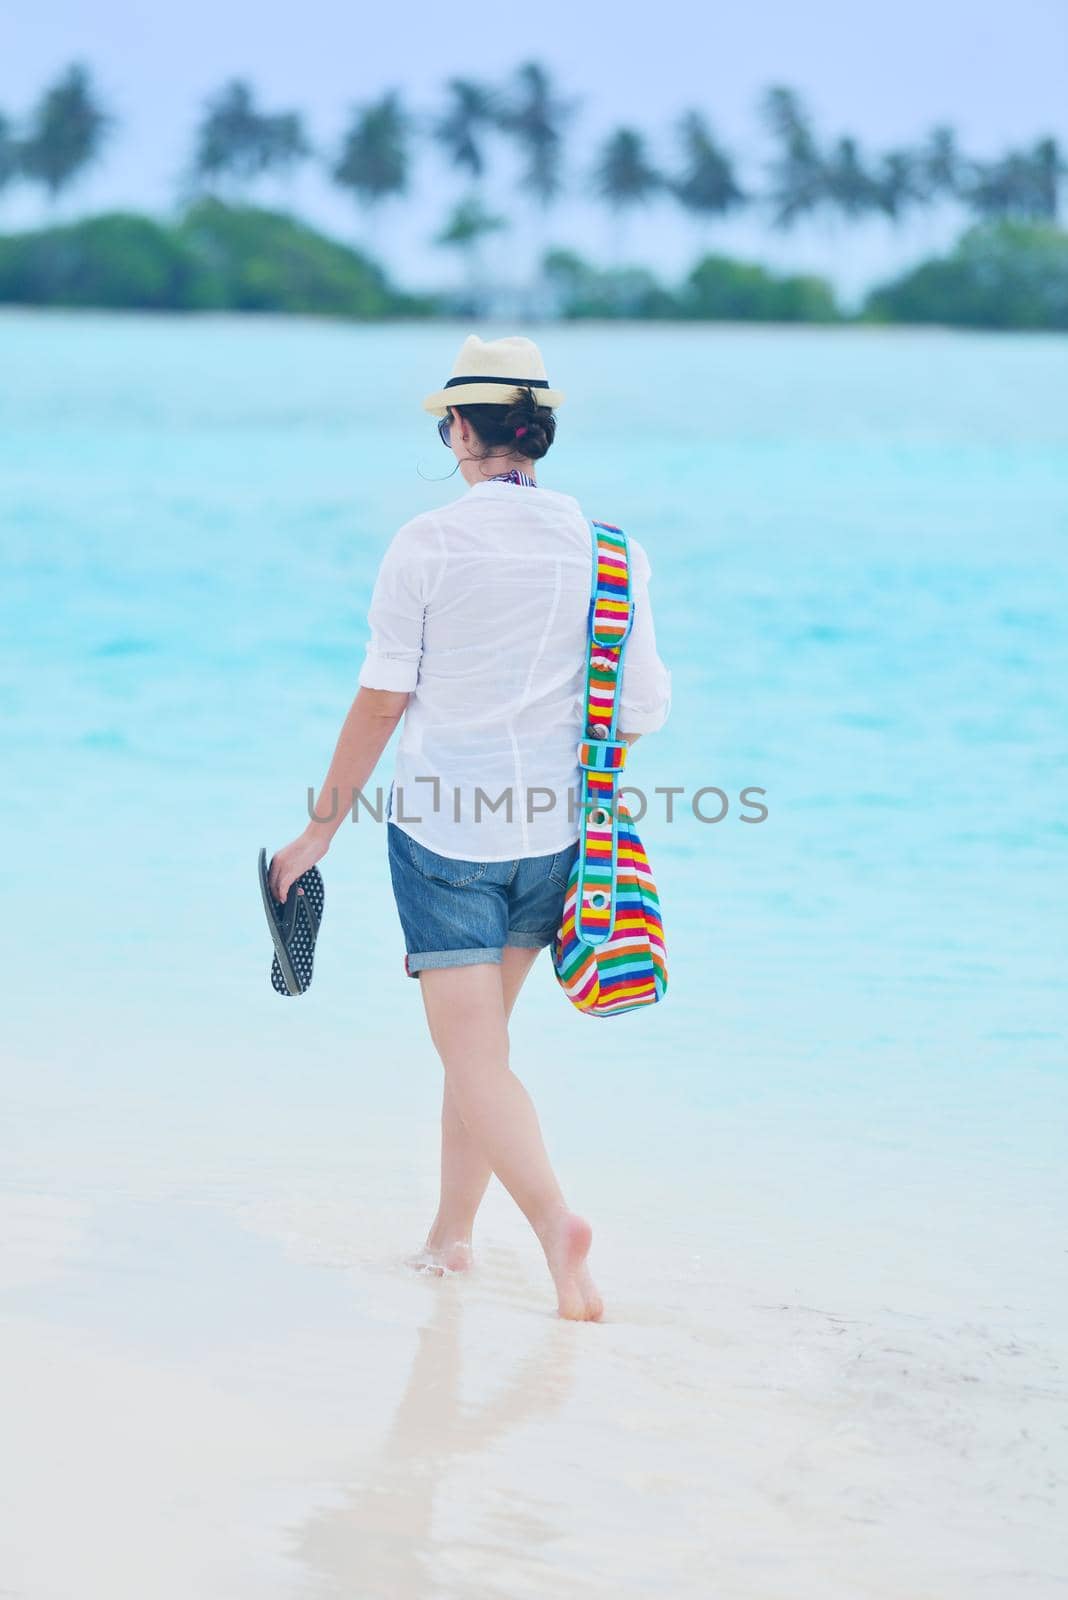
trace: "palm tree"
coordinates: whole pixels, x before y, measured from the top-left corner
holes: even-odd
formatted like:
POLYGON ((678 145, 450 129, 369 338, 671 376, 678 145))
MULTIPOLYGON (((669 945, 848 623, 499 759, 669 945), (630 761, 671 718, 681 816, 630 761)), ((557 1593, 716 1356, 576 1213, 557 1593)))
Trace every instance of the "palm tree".
POLYGON ((950 199, 958 197, 964 164, 954 130, 946 125, 938 125, 930 130, 925 145, 921 146, 915 161, 915 172, 917 183, 922 188, 925 200, 932 201, 944 198, 950 199))
POLYGON ((441 147, 452 166, 477 182, 483 178, 486 164, 482 140, 485 133, 497 126, 503 109, 496 92, 470 79, 451 78, 445 87, 449 100, 445 111, 431 123, 431 135, 441 147))
POLYGON ((343 137, 340 152, 332 170, 333 181, 341 188, 349 191, 368 216, 386 200, 407 192, 410 171, 409 142, 412 123, 396 89, 386 92, 379 100, 355 109, 349 128, 343 137))
POLYGON ((852 221, 858 220, 882 205, 881 187, 866 164, 856 140, 849 136, 838 139, 825 164, 826 198, 843 216, 852 221))
POLYGON ((817 208, 827 200, 827 173, 808 116, 795 92, 785 87, 777 86, 768 90, 761 104, 762 119, 780 145, 780 150, 770 169, 771 183, 767 197, 772 207, 772 221, 775 228, 786 229, 817 208))
POLYGON ((434 244, 458 249, 466 260, 471 314, 481 314, 484 308, 486 296, 480 243, 490 233, 506 229, 509 225, 504 217, 487 214, 478 196, 471 196, 457 204, 444 228, 433 240, 434 244))
POLYGON ((965 188, 966 197, 972 210, 983 220, 1005 219, 1015 213, 1023 190, 1021 162, 1018 154, 1011 153, 990 163, 974 162, 965 188))
POLYGON ((1031 218, 1046 222, 1056 222, 1060 209, 1060 183, 1068 172, 1068 168, 1056 140, 1048 137, 1034 144, 1026 156, 1031 202, 1031 218))
POLYGON ((922 172, 917 174, 916 157, 908 150, 892 150, 882 156, 879 170, 875 177, 875 194, 877 207, 895 224, 899 223, 907 210, 925 198, 924 176, 922 172))
POLYGON ((482 189, 487 167, 485 148, 485 136, 497 127, 503 107, 498 92, 472 79, 451 78, 446 85, 446 104, 444 110, 429 119, 428 131, 454 169, 465 174, 470 182, 470 192, 457 203, 449 221, 433 242, 458 249, 467 261, 468 282, 472 305, 481 308, 485 301, 485 281, 482 241, 486 235, 507 227, 506 219, 490 216, 483 206, 482 189))
MULTIPOLYGON (((634 207, 645 204, 664 187, 664 179, 647 158, 644 136, 630 127, 620 127, 605 140, 592 172, 594 190, 609 206, 622 237, 625 213, 634 207)), ((621 238, 617 253, 625 254, 625 246, 621 238)))
POLYGON ((11 124, 6 116, 0 111, 0 194, 15 179, 19 172, 20 164, 20 154, 18 144, 11 130, 11 124))
MULTIPOLYGON (((538 62, 530 61, 517 68, 512 87, 506 91, 496 120, 501 131, 513 138, 527 159, 519 185, 531 194, 539 204, 542 219, 531 257, 541 263, 546 255, 549 208, 563 189, 562 166, 564 130, 581 103, 578 98, 568 100, 555 94, 548 71, 538 62)), ((542 299, 541 289, 535 282, 527 290, 530 308, 536 314, 542 299)))
POLYGON ((99 157, 104 141, 113 124, 113 119, 97 100, 88 69, 82 64, 73 64, 57 82, 44 91, 31 115, 28 133, 19 146, 19 164, 24 176, 43 184, 52 202, 99 157))
POLYGON ((962 180, 961 193, 971 211, 982 220, 1002 218, 1010 214, 1015 181, 1009 163, 1012 158, 1003 158, 990 162, 970 161, 962 180))
POLYGON ((296 165, 310 156, 311 148, 300 113, 292 111, 261 115, 261 136, 262 170, 289 174, 296 165))
POLYGON ((206 102, 202 119, 197 130, 193 169, 196 180, 209 185, 231 177, 239 179, 255 176, 257 168, 258 119, 250 86, 241 80, 233 80, 206 102))
POLYGON ((520 66, 515 75, 515 87, 510 98, 503 102, 498 114, 498 126, 515 139, 527 157, 527 167, 521 182, 543 206, 548 206, 557 196, 563 186, 561 174, 563 131, 581 102, 579 98, 568 100, 555 96, 548 72, 541 64, 532 61, 520 66))
POLYGON ((961 189, 971 209, 983 220, 1017 218, 1030 221, 1056 219, 1059 207, 1059 186, 1066 169, 1056 141, 1048 137, 1039 141, 1028 151, 1011 151, 989 163, 973 162, 961 189))
POLYGON ((289 112, 268 115, 257 111, 252 88, 243 80, 232 80, 208 101, 198 130, 193 166, 195 180, 210 187, 220 181, 232 180, 239 185, 246 184, 272 171, 286 173, 311 153, 299 113, 289 112))
POLYGON ((1060 183, 1068 174, 1068 166, 1055 139, 1041 139, 1031 152, 1031 165, 1034 175, 1034 189, 1042 214, 1052 222, 1056 222, 1060 211, 1060 183))
POLYGON ((946 207, 959 207, 967 163, 960 149, 954 129, 945 123, 931 127, 924 140, 911 152, 893 151, 884 157, 882 168, 875 175, 878 210, 895 225, 900 221, 906 208, 924 208, 926 217, 914 240, 917 255, 931 255, 942 243, 946 207))
POLYGON ((1059 214, 1059 194, 1061 181, 1068 172, 1068 167, 1054 138, 1046 137, 1035 144, 1030 155, 1031 182, 1035 215, 1045 220, 1056 222, 1059 214))
POLYGON ((678 120, 677 129, 684 155, 684 165, 680 176, 668 180, 668 185, 673 195, 692 216, 705 222, 712 218, 725 216, 728 212, 747 203, 748 197, 737 182, 731 158, 718 144, 702 115, 695 110, 689 110, 678 120))

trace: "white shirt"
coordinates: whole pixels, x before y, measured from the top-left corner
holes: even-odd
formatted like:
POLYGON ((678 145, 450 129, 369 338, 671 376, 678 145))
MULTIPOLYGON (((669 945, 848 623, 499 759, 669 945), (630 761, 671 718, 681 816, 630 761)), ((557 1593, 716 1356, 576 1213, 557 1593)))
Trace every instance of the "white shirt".
MULTIPOLYGON (((588 607, 591 594, 591 529, 576 498, 564 492, 502 480, 479 481, 446 507, 420 513, 399 528, 384 554, 367 615, 371 633, 358 679, 363 686, 411 693, 399 740, 387 816, 405 831, 441 855, 488 862, 558 852, 579 837, 580 772, 575 748, 582 737, 588 607)), ((648 591, 651 564, 638 540, 628 534, 635 617, 624 651, 618 731, 638 734, 660 729, 670 709, 671 675, 658 657, 648 591)))

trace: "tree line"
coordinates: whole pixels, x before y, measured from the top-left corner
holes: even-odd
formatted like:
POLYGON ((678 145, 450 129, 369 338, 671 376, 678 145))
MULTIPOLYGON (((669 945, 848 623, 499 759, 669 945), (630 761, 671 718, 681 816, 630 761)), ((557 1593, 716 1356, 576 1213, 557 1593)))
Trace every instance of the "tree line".
MULTIPOLYGON (((632 125, 618 126, 602 138, 578 178, 581 186, 620 219, 658 198, 670 198, 701 228, 747 208, 781 231, 820 213, 850 220, 879 215, 896 224, 919 209, 952 199, 977 220, 1057 221, 1066 164, 1061 148, 1051 135, 988 160, 967 155, 951 126, 936 126, 916 145, 869 153, 854 136, 822 137, 798 92, 779 85, 761 95, 757 110, 770 150, 760 184, 752 185, 701 109, 687 109, 673 122, 674 164, 655 161, 648 133, 632 125)), ((485 203, 484 183, 495 146, 503 140, 520 156, 517 191, 546 217, 572 184, 573 130, 583 99, 561 94, 543 63, 524 62, 500 86, 457 76, 444 83, 438 104, 426 111, 411 107, 396 87, 354 107, 333 145, 316 145, 300 110, 261 107, 249 82, 237 79, 224 84, 201 106, 183 182, 189 193, 236 197, 264 178, 287 179, 312 162, 367 215, 408 194, 422 148, 432 146, 465 185, 433 243, 458 249, 472 262, 484 237, 511 225, 485 203)), ((0 113, 0 189, 22 182, 41 186, 52 201, 67 191, 100 160, 118 125, 85 64, 74 63, 46 87, 21 121, 0 113)))
MULTIPOLYGON (((119 211, 0 238, 0 304, 178 311, 277 312, 361 319, 482 315, 486 303, 458 289, 411 294, 392 284, 383 269, 366 255, 287 214, 205 196, 168 221, 119 211)), ((506 290, 503 314, 565 319, 602 318, 714 321, 938 323, 981 328, 1068 330, 1068 234, 1049 222, 996 221, 972 225, 948 255, 923 261, 894 281, 875 286, 856 313, 840 309, 832 286, 824 277, 777 273, 759 264, 706 253, 679 282, 664 283, 647 267, 615 263, 603 268, 568 250, 550 250, 542 260, 536 298, 506 290)))

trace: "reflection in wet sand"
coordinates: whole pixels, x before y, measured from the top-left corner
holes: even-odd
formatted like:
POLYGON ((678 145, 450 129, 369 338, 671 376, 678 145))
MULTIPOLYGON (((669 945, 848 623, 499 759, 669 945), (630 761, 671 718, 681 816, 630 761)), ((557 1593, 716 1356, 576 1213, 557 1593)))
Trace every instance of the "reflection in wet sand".
MULTIPOLYGON (((566 1401, 573 1386, 577 1328, 553 1322, 532 1352, 519 1359, 506 1386, 476 1407, 462 1402, 462 1337, 465 1314, 462 1284, 440 1279, 433 1313, 420 1327, 409 1379, 382 1447, 346 1493, 343 1504, 314 1515, 300 1535, 295 1553, 330 1584, 324 1592, 347 1596, 389 1596, 394 1600, 424 1596, 450 1539, 435 1527, 436 1502, 445 1472, 462 1457, 481 1456, 492 1477, 492 1446, 524 1423, 548 1418, 566 1401)), ((544 1501, 528 1518, 514 1502, 509 1507, 507 1550, 551 1540, 560 1532, 544 1518, 544 1501)))

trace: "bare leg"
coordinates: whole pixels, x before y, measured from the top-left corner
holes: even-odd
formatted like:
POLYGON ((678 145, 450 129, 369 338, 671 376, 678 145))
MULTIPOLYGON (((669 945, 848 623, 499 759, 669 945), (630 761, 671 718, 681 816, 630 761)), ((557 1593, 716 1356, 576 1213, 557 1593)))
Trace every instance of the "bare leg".
POLYGON ((587 1221, 569 1210, 545 1150, 536 1112, 527 1090, 508 1066, 508 1038, 502 976, 497 964, 481 963, 472 966, 425 969, 419 975, 431 1036, 440 1055, 460 1118, 493 1170, 524 1213, 540 1241, 556 1286, 561 1316, 579 1320, 599 1318, 604 1310, 585 1263, 593 1233, 587 1221))
MULTIPOLYGON (((447 1075, 443 1085, 441 1153, 441 1187, 438 1211, 423 1250, 409 1264, 433 1272, 466 1270, 471 1264, 471 1238, 476 1214, 493 1172, 478 1143, 472 1138, 459 1114, 447 1075)), ((540 950, 512 946, 504 947, 500 971, 506 1018, 510 1017, 518 993, 540 950)))

